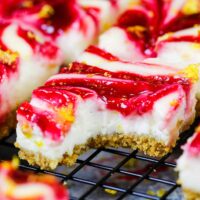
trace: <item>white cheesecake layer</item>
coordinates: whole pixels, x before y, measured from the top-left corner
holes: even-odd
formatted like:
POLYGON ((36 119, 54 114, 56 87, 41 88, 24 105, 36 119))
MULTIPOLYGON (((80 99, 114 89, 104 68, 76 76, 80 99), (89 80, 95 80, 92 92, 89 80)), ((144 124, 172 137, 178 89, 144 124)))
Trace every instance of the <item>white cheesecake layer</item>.
MULTIPOLYGON (((155 59, 156 63, 165 64, 167 64, 173 67, 175 67, 179 69, 182 69, 186 67, 191 64, 199 64, 200 62, 200 56, 199 58, 200 50, 200 44, 191 42, 166 42, 162 45, 161 45, 158 51, 158 58, 155 59)), ((154 63, 154 59, 150 59, 151 64, 153 61, 154 63)))
MULTIPOLYGON (((43 138, 41 131, 35 123, 33 126, 33 137, 29 139, 25 137, 21 130, 21 126, 24 120, 18 115, 17 138, 17 143, 21 148, 38 154, 39 153, 48 158, 54 160, 61 159, 65 153, 72 155, 75 145, 85 144, 89 138, 97 136, 97 134, 104 135, 111 135, 114 133, 118 133, 139 136, 146 136, 154 138, 157 140, 162 142, 167 145, 170 145, 172 140, 179 134, 179 130, 177 128, 177 122, 185 120, 185 109, 186 105, 185 98, 185 94, 180 87, 179 90, 168 95, 158 100, 154 105, 153 110, 142 115, 133 114, 129 116, 125 117, 116 111, 107 109, 102 101, 94 97, 84 101, 84 100, 79 99, 75 113, 75 120, 69 132, 67 133, 62 142, 56 143, 47 139, 43 138), (180 105, 176 112, 172 112, 171 103, 177 99, 181 99, 180 105), (36 145, 37 141, 42 141, 44 144, 41 148, 36 145)), ((31 103, 34 106, 45 110, 49 110, 47 105, 32 100, 31 103)))
POLYGON ((184 152, 184 153, 179 159, 177 162, 177 169, 179 172, 179 179, 183 188, 191 191, 195 193, 200 193, 200 175, 199 171, 200 167, 200 156, 192 156, 190 155, 186 152, 184 152))
POLYGON ((137 41, 134 41, 129 38, 125 30, 119 27, 113 27, 104 33, 99 37, 98 46, 104 50, 112 54, 125 61, 135 62, 143 60, 145 57, 143 53, 142 54, 141 49, 138 42, 137 44, 137 41))
POLYGON ((80 17, 84 18, 80 20, 76 20, 70 27, 67 31, 56 38, 56 43, 62 51, 65 57, 65 63, 69 63, 72 62, 78 58, 81 54, 90 44, 94 43, 97 36, 97 31, 98 31, 94 20, 90 16, 85 14, 84 12, 80 12, 80 17), (84 28, 81 26, 85 26, 84 28))
POLYGON ((96 66, 102 69, 107 70, 113 72, 128 72, 137 74, 145 76, 156 75, 164 75, 175 74, 179 71, 178 70, 164 65, 165 66, 158 66, 155 64, 156 65, 147 66, 146 64, 140 63, 135 63, 124 62, 120 60, 118 61, 110 61, 98 55, 88 52, 84 52, 77 60, 78 62, 93 66, 96 66))

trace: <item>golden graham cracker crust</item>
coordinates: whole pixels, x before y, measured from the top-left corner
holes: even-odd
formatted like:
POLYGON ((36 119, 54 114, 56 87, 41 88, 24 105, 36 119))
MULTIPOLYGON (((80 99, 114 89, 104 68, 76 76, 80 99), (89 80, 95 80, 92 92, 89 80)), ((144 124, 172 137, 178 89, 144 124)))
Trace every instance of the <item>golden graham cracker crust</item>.
POLYGON ((187 189, 183 189, 185 199, 188 200, 200 200, 200 193, 198 193, 192 192, 192 191, 187 189))
POLYGON ((9 136, 10 130, 15 128, 16 126, 16 112, 14 111, 10 113, 7 117, 7 118, 3 124, 0 124, 0 139, 2 139, 8 136, 9 136))
POLYGON ((72 155, 68 155, 66 154, 60 159, 55 160, 51 160, 43 156, 39 153, 35 153, 30 151, 25 150, 16 143, 16 147, 20 148, 19 155, 20 158, 28 161, 30 165, 37 165, 42 169, 55 169, 59 163, 65 165, 70 166, 74 165, 79 155, 80 155, 85 152, 90 148, 107 147, 112 147, 116 148, 121 147, 127 148, 138 149, 148 155, 156 157, 161 157, 166 154, 170 152, 175 145, 175 141, 171 146, 166 146, 163 142, 159 141, 158 142, 155 138, 151 138, 146 136, 139 136, 119 134, 114 134, 112 135, 98 135, 97 137, 89 139, 87 143, 83 145, 79 145, 75 146, 74 150, 72 155))

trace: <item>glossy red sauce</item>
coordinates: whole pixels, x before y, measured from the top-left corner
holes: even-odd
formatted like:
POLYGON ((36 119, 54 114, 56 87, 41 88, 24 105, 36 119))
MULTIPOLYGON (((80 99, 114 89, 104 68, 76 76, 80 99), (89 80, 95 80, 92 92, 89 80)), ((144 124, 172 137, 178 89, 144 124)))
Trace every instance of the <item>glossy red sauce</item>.
POLYGON ((124 13, 119 19, 117 25, 122 28, 126 29, 127 35, 130 40, 136 41, 142 52, 148 57, 154 57, 157 55, 154 51, 155 42, 157 37, 157 32, 156 30, 158 25, 156 16, 152 19, 148 16, 148 12, 143 10, 138 9, 132 9, 134 10, 129 10, 124 13), (136 26, 140 26, 144 28, 145 30, 139 33, 139 35, 137 31, 129 31, 129 27, 130 28, 136 26))
POLYGON ((92 45, 88 47, 85 51, 91 53, 96 54, 94 55, 100 56, 110 61, 119 61, 119 58, 115 57, 117 56, 114 56, 111 54, 99 48, 92 45))
MULTIPOLYGON (((38 109, 33 107, 29 104, 28 103, 24 103, 18 110, 18 114, 22 115, 23 116, 29 121, 33 123, 36 123, 39 128, 44 132, 44 137, 49 137, 54 140, 56 141, 60 141, 63 132, 67 132, 71 127, 71 123, 66 122, 59 125, 56 122, 56 116, 48 112, 41 111, 38 109)), ((62 87, 63 88, 53 87, 45 87, 45 86, 38 89, 33 92, 33 97, 39 99, 43 100, 42 101, 47 103, 52 109, 56 111, 61 108, 66 107, 70 104, 73 105, 73 113, 75 112, 77 96, 75 95, 77 92, 77 95, 83 95, 81 96, 87 98, 89 97, 89 93, 86 89, 82 91, 77 88, 74 93, 71 92, 72 88, 62 87)), ((90 91, 90 95, 91 97, 91 93, 90 91)))
MULTIPOLYGON (((7 78, 9 78, 12 73, 17 72, 19 63, 19 56, 12 64, 8 64, 0 60, 0 81, 2 81, 6 79, 7 78)), ((9 51, 8 47, 6 46, 2 40, 2 35, 4 31, 9 24, 7 23, 1 23, 0 21, 0 50, 5 51, 9 51)))
POLYGON ((100 22, 99 24, 100 18, 100 9, 99 9, 95 7, 87 7, 83 8, 87 14, 87 15, 91 16, 95 23, 96 27, 98 27, 97 30, 97 35, 99 31, 100 26, 99 28, 100 22))
MULTIPOLYGON (((77 62, 73 62, 70 66, 71 67, 65 67, 61 69, 61 73, 75 73, 82 74, 101 75, 107 77, 117 78, 121 79, 139 81, 147 81, 151 83, 155 82, 160 83, 169 83, 167 84, 178 83, 188 85, 190 85, 191 84, 189 80, 184 78, 167 75, 144 76, 139 74, 134 73, 125 71, 124 72, 122 67, 121 71, 114 72, 107 70, 102 69, 97 67, 98 66, 93 66, 82 63, 77 62)), ((152 67, 150 66, 152 65, 148 66, 148 64, 147 63, 147 67, 152 67)))
POLYGON ((2 22, 1 21, 0 19, 0 47, 2 50, 8 50, 7 45, 6 47, 6 43, 5 45, 4 42, 2 40, 2 35, 5 29, 9 24, 10 23, 6 23, 2 22))
MULTIPOLYGON (((165 40, 163 42, 193 42, 200 43, 200 35, 198 36, 179 36, 181 37, 177 36, 174 36, 170 37, 170 36, 165 40)), ((162 41, 160 42, 162 43, 162 41)))
MULTIPOLYGON (((180 77, 176 76, 164 75, 148 76, 144 76, 137 74, 132 73, 123 71, 113 72, 88 65, 80 63, 75 62, 68 68, 66 67, 62 69, 62 73, 76 73, 87 74, 100 75, 105 77, 114 78, 124 79, 125 80, 142 81, 150 83, 152 85, 165 85, 180 84, 183 88, 185 92, 186 96, 187 100, 188 99, 190 94, 191 84, 192 84, 190 80, 180 77)), ((191 108, 189 107, 191 106, 187 105, 187 109, 191 108)))
POLYGON ((177 16, 165 26, 160 29, 159 34, 160 35, 161 35, 168 32, 173 32, 188 28, 193 27, 195 25, 199 24, 200 18, 200 13, 198 14, 196 14, 187 16, 181 15, 183 14, 178 14, 178 16, 177 16))
POLYGON ((11 16, 12 16, 13 12, 17 11, 16 10, 21 8, 22 2, 24 2, 24 0, 4 0, 4 1, 2 0, 0 4, 0 18, 7 18, 11 16))
MULTIPOLYGON (((95 91, 85 88, 81 87, 77 87, 63 86, 52 86, 54 87, 50 86, 51 87, 47 86, 44 86, 44 89, 48 88, 48 87, 54 90, 64 90, 67 94, 67 92, 70 93, 77 95, 83 99, 85 100, 94 96, 97 96, 95 91)), ((74 103, 75 105, 75 100, 74 103)), ((59 106, 58 104, 57 106, 59 106)))
POLYGON ((41 111, 33 107, 27 102, 24 102, 19 108, 17 112, 18 115, 22 115, 26 120, 37 124, 40 128, 44 135, 44 137, 46 137, 56 141, 58 141, 60 140, 62 135, 62 131, 58 124, 54 121, 54 116, 50 113, 46 111, 45 112, 41 112, 41 111))
POLYGON ((32 32, 28 30, 22 29, 24 28, 19 27, 18 30, 18 35, 22 38, 31 46, 35 53, 39 53, 43 56, 50 59, 53 59, 57 57, 58 53, 59 50, 57 46, 56 46, 51 42, 50 41, 42 42, 37 41, 36 35, 32 32))
POLYGON ((136 97, 130 98, 128 99, 124 98, 120 98, 105 96, 104 101, 106 101, 107 107, 110 109, 116 110, 126 116, 132 113, 136 113, 140 115, 144 114, 151 111, 153 108, 154 103, 159 99, 173 92, 177 91, 178 87, 178 85, 172 85, 164 88, 155 92, 151 92, 145 91, 136 97))
POLYGON ((79 16, 77 5, 74 0, 67 1, 63 0, 34 0, 32 1, 33 5, 29 7, 24 6, 25 4, 25 0, 7 0, 9 1, 4 1, 4 2, 0 7, 0 11, 2 10, 1 16, 2 18, 11 19, 18 19, 28 24, 33 25, 38 29, 42 31, 45 34, 54 37, 58 36, 60 34, 68 28, 79 16), (43 6, 49 4, 54 10, 54 14, 46 18, 44 18, 36 17, 41 10, 43 6))
POLYGON ((128 10, 121 15, 118 21, 117 25, 121 27, 125 28, 133 26, 138 25, 145 27, 148 27, 149 26, 148 21, 148 17, 144 11, 137 9, 139 10, 133 9, 135 10, 128 10))
POLYGON ((143 81, 137 80, 138 81, 107 78, 102 79, 97 77, 89 78, 86 75, 85 77, 73 78, 73 77, 58 79, 53 80, 46 83, 47 86, 53 85, 60 86, 58 85, 64 86, 62 85, 77 87, 82 87, 94 90, 98 95, 106 104, 108 109, 116 110, 125 116, 127 116, 134 113, 138 114, 142 114, 152 110, 154 103, 160 98, 174 91, 178 90, 179 84, 173 84, 170 85, 166 84, 158 84, 151 83, 147 81, 143 81))
POLYGON ((143 11, 137 10, 128 10, 119 18, 118 23, 117 25, 122 28, 127 29, 127 33, 130 40, 136 40, 141 43, 142 42, 143 42, 143 46, 148 45, 149 45, 150 40, 151 38, 151 34, 149 28, 149 24, 148 17, 143 11), (135 26, 141 26, 145 28, 146 29, 144 32, 140 32, 139 37, 134 31, 132 32, 128 31, 129 26, 130 27, 134 27, 135 26))
POLYGON ((61 107, 66 106, 70 103, 75 104, 76 100, 76 96, 72 93, 68 92, 68 90, 63 88, 49 87, 45 87, 45 86, 33 91, 33 96, 43 100, 44 101, 49 104, 55 107, 61 107))
MULTIPOLYGON (((134 41, 143 54, 147 57, 156 57, 157 55, 155 47, 156 42, 158 37, 166 33, 171 32, 178 31, 183 29, 192 27, 195 25, 199 24, 200 18, 200 13, 188 15, 184 15, 181 10, 171 19, 168 23, 164 24, 165 19, 166 19, 171 2, 151 1, 141 1, 139 5, 123 13, 120 17, 118 21, 117 26, 126 29, 127 35, 129 39, 134 41), (130 28, 135 26, 140 26, 146 30, 141 32, 139 35, 137 31, 129 31, 129 27, 130 28)), ((172 38, 168 41, 184 41, 199 42, 199 37, 183 37, 181 38, 172 38)))
POLYGON ((98 68, 99 67, 91 66, 86 64, 75 62, 69 67, 65 67, 60 71, 63 73, 75 73, 88 74, 99 75, 107 77, 123 79, 127 80, 140 81, 146 81, 152 84, 152 85, 155 84, 155 85, 160 84, 175 84, 177 83, 182 85, 186 92, 187 93, 189 92, 191 87, 191 83, 190 80, 184 78, 167 75, 146 76, 143 76, 141 75, 128 72, 121 70, 123 71, 113 72, 98 68))

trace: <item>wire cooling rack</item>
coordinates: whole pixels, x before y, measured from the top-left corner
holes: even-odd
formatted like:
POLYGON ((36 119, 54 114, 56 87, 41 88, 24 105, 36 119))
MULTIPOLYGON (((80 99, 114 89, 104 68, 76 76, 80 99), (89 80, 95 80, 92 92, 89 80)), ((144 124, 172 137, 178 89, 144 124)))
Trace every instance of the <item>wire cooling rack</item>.
MULTIPOLYGON (((83 199, 97 199, 95 200, 104 199, 109 200, 115 199, 119 200, 124 199, 150 199, 154 200, 173 199, 181 199, 181 190, 178 184, 176 183, 177 179, 177 175, 174 171, 175 167, 176 167, 175 160, 181 153, 180 147, 192 133, 199 120, 197 120, 190 129, 182 134, 181 137, 173 151, 173 152, 159 159, 146 156, 135 150, 105 148, 93 149, 78 159, 76 165, 72 168, 61 166, 55 171, 43 171, 36 167, 29 166, 25 161, 21 162, 20 166, 22 170, 28 170, 33 171, 36 173, 44 173, 51 174, 59 178, 61 182, 68 185, 71 197, 72 200, 83 199)), ((0 142, 0 160, 8 160, 17 154, 17 149, 14 148, 13 142, 15 139, 15 133, 12 133, 11 136, 0 142)))

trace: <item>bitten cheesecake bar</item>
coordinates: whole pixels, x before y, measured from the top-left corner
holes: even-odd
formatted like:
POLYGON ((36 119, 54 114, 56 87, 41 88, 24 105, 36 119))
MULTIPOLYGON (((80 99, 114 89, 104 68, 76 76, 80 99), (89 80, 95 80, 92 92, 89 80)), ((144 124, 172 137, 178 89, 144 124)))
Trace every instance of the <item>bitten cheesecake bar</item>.
POLYGON ((184 192, 185 198, 185 199, 190 200, 195 200, 200 199, 200 176, 199 172, 200 164, 200 127, 199 125, 196 129, 194 136, 191 137, 183 148, 184 151, 182 156, 178 159, 177 164, 177 169, 179 173, 179 181, 182 186, 184 192))
POLYGON ((19 154, 22 159, 26 159, 30 164, 36 164, 43 168, 49 168, 53 169, 60 163, 72 165, 80 154, 91 147, 109 146, 114 147, 126 147, 137 148, 149 155, 156 156, 162 156, 169 152, 175 144, 180 132, 189 126, 193 121, 195 115, 196 97, 196 90, 198 78, 198 73, 191 78, 187 78, 189 69, 181 71, 166 66, 153 64, 139 63, 135 64, 124 62, 118 58, 96 47, 91 45, 79 59, 67 68, 63 69, 61 73, 50 78, 43 87, 41 87, 34 91, 30 103, 26 102, 19 107, 17 117, 18 121, 16 146, 20 148, 19 154))
POLYGON ((13 160, 12 162, 5 161, 1 163, 0 164, 0 199, 3 200, 67 200, 69 199, 67 189, 63 186, 53 177, 49 175, 36 175, 32 173, 28 172, 20 171, 18 168, 18 162, 17 160, 13 160))

